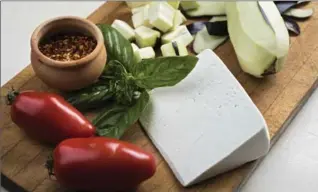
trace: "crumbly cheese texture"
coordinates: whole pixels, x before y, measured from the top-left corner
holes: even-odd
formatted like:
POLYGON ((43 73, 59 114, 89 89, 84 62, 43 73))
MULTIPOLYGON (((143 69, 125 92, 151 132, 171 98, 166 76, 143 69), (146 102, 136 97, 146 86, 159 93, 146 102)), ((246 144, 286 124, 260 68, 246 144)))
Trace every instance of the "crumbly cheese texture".
POLYGON ((166 32, 173 27, 173 23, 175 12, 176 10, 170 5, 166 2, 151 2, 149 6, 149 12, 148 17, 149 15, 149 20, 150 24, 158 29, 163 32, 166 32))
POLYGON ((134 40, 135 36, 135 32, 133 28, 131 27, 125 22, 121 20, 115 20, 112 24, 111 26, 114 28, 123 35, 126 39, 132 41, 130 40, 134 40))
POLYGON ((143 26, 141 26, 136 29, 135 30, 136 37, 136 41, 138 45, 140 48, 149 47, 153 47, 155 44, 157 40, 160 36, 160 32, 157 31, 150 28, 143 26))

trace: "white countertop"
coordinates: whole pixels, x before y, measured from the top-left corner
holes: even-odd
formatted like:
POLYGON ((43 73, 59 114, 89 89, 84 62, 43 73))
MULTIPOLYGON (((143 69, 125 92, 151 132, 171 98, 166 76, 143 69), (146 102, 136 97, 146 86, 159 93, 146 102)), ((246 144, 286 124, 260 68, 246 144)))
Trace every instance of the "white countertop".
MULTIPOLYGON (((314 191, 318 191, 318 117, 318 90, 316 90, 307 103, 284 133, 258 168, 243 188, 242 192, 279 192, 286 191, 293 192, 304 191, 309 192, 314 191)), ((29 55, 30 49, 29 39, 34 28, 41 22, 52 17, 63 15, 73 15, 86 17, 95 9, 103 3, 103 1, 79 2, 72 1, 54 2, 50 1, 46 2, 30 2, 20 1, 12 2, 6 1, 1 3, 1 62, 1 86, 9 80, 30 63, 29 55)))

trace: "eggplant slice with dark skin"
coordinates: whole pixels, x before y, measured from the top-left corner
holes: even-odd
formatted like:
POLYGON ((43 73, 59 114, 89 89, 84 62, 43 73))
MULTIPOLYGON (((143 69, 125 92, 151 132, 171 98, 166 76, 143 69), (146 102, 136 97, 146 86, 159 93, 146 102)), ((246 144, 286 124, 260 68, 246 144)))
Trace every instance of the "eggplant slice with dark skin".
POLYGON ((293 20, 289 18, 284 17, 285 26, 286 26, 289 31, 296 35, 299 35, 300 33, 300 28, 296 21, 293 20))

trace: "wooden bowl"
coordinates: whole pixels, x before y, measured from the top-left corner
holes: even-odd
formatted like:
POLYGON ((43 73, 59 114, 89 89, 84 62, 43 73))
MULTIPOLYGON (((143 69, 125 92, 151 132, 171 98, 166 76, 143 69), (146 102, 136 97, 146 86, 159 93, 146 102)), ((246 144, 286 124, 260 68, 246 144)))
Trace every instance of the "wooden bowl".
POLYGON ((47 21, 39 25, 32 34, 31 41, 31 62, 33 69, 38 77, 49 86, 58 90, 67 91, 76 90, 88 86, 96 81, 101 74, 106 63, 107 55, 103 36, 99 28, 93 23, 88 20, 79 17, 69 16, 59 17, 47 21), (39 45, 42 40, 58 33, 81 33, 93 37, 98 42, 95 48, 91 53, 80 59, 67 61, 60 61, 52 59, 43 54, 39 49, 39 45))

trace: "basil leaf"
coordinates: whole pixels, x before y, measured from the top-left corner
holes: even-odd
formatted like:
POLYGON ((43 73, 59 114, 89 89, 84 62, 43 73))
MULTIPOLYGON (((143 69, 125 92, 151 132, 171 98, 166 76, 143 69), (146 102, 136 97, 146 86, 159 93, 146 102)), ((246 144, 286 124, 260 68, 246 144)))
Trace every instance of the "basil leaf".
POLYGON ((171 86, 175 85, 185 78, 192 70, 195 66, 198 60, 198 58, 194 56, 177 56, 173 57, 161 57, 153 59, 147 59, 143 60, 139 63, 133 66, 132 72, 134 76, 137 86, 147 89, 151 89, 159 87, 171 86))
POLYGON ((100 78, 101 79, 105 80, 109 80, 109 85, 110 92, 114 93, 114 97, 116 101, 118 104, 129 105, 134 102, 135 92, 141 91, 141 90, 136 84, 133 76, 125 70, 124 66, 118 61, 116 60, 111 60, 106 66, 104 71, 100 78))
POLYGON ((140 95, 135 104, 129 107, 127 106, 123 106, 115 104, 107 107, 98 115, 95 118, 92 122, 97 129, 97 134, 100 136, 117 138, 117 139, 121 137, 129 127, 133 125, 139 118, 147 105, 149 100, 149 94, 145 91, 140 94, 140 95))
POLYGON ((81 89, 81 90, 70 92, 64 95, 64 98, 71 104, 78 109, 82 111, 85 111, 90 109, 94 109, 98 107, 103 104, 104 104, 112 98, 114 94, 115 93, 110 90, 109 84, 106 82, 99 82, 89 87, 81 89))
POLYGON ((131 67, 134 63, 134 57, 132 48, 130 42, 121 35, 117 30, 106 24, 97 24, 103 35, 104 39, 104 43, 106 48, 107 54, 107 63, 112 60, 116 60, 123 64, 127 71, 130 71, 131 67))

